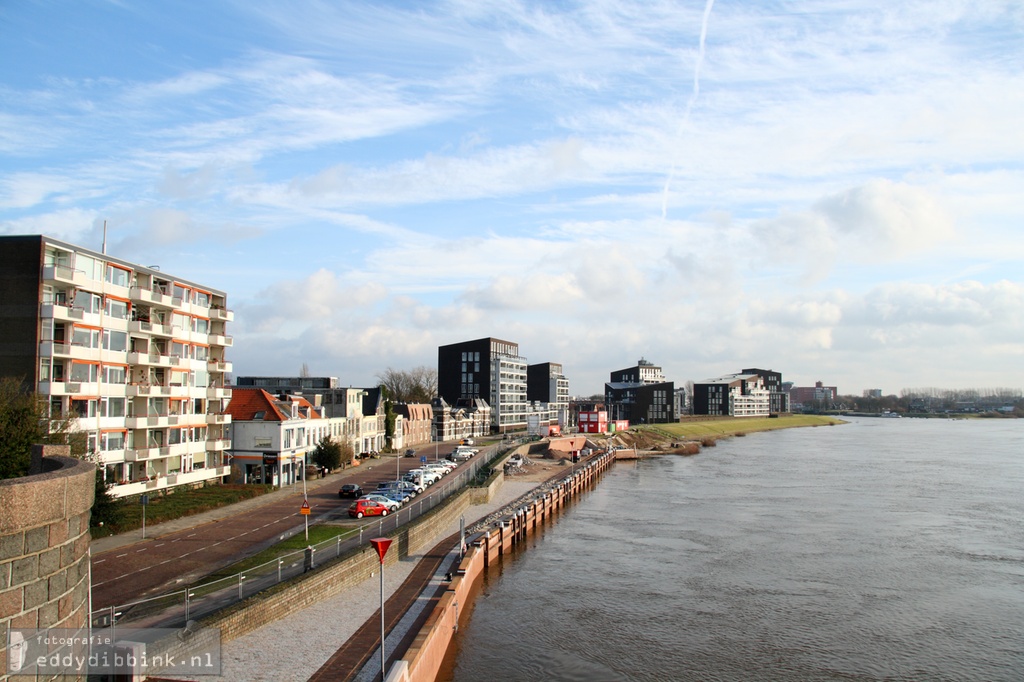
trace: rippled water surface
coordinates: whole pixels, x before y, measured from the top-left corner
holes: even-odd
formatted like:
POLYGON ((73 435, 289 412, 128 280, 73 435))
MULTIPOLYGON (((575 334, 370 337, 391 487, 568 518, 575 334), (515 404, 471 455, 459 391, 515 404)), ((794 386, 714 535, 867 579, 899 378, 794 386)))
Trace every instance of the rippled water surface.
POLYGON ((616 465, 597 487, 532 540, 532 546, 491 571, 458 638, 458 648, 445 677, 456 682, 490 680, 1024 680, 1024 421, 864 419, 842 426, 782 430, 728 440, 693 457, 665 456, 616 465))

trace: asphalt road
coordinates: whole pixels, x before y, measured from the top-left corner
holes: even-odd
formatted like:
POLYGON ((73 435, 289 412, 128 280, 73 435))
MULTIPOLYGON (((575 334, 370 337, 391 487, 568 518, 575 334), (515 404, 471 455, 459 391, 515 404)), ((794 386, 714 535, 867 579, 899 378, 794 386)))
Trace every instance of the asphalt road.
MULTIPOLYGON (((263 549, 293 534, 304 525, 300 510, 303 497, 301 486, 294 486, 295 492, 277 491, 262 503, 234 505, 238 510, 227 508, 212 516, 204 514, 195 519, 197 526, 182 520, 147 529, 147 539, 142 540, 140 531, 133 531, 136 541, 125 544, 124 540, 104 543, 115 547, 92 555, 92 610, 96 611, 181 589, 205 576, 263 549)), ((423 448, 413 457, 385 457, 379 460, 363 460, 363 464, 325 478, 307 480, 307 495, 311 509, 311 520, 334 513, 342 513, 352 501, 339 499, 337 492, 342 483, 357 483, 366 488, 375 488, 378 481, 394 479, 398 471, 406 471, 420 465, 420 454, 433 461, 435 449, 433 445, 423 448)), ((438 447, 438 457, 444 457, 454 447, 450 445, 438 447)), ((432 494, 429 488, 417 501, 432 494)))

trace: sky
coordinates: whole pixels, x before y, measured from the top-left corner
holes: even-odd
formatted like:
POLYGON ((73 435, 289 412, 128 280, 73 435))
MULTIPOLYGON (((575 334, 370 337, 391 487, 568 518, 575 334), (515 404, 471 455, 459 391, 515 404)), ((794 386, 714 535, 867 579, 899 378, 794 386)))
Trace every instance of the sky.
POLYGON ((454 0, 449 2, 23 0, 0 3, 0 234, 43 234, 100 251, 106 223, 108 254, 223 290, 235 314, 230 355, 236 375, 337 376, 343 385, 370 386, 386 371, 436 366, 438 346, 488 336, 515 342, 529 363, 561 362, 574 396, 601 393, 610 373, 648 359, 679 385, 759 366, 803 387, 820 380, 847 395, 878 387, 887 395, 915 388, 1024 388, 1024 9, 1017 0, 588 1, 454 0))

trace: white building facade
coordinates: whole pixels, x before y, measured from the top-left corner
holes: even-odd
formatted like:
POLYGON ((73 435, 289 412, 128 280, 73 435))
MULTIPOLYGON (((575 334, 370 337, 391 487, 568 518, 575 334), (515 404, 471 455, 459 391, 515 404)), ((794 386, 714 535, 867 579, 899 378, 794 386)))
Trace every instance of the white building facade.
POLYGON ((113 495, 122 497, 177 486, 219 482, 228 472, 223 455, 229 444, 224 408, 231 394, 225 379, 232 368, 226 354, 232 343, 226 327, 234 320, 223 291, 98 252, 39 235, 20 237, 0 237, 0 284, 6 293, 0 321, 7 331, 8 351, 0 364, 4 376, 22 376, 48 403, 51 415, 77 414, 76 428, 84 433, 89 447, 101 464, 113 495))

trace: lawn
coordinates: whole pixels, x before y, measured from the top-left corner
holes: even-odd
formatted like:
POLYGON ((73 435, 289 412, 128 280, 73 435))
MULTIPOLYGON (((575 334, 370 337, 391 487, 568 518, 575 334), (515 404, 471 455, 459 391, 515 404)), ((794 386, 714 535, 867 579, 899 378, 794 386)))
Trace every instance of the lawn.
MULTIPOLYGON (((149 495, 149 501, 145 513, 147 524, 155 524, 218 508, 269 493, 276 489, 273 485, 246 485, 222 484, 187 490, 177 490, 169 494, 155 493, 149 495)), ((143 511, 139 495, 122 500, 123 510, 122 519, 117 525, 92 528, 92 537, 103 537, 141 528, 143 511)))
POLYGON ((776 418, 736 418, 701 421, 693 421, 655 425, 644 427, 673 438, 697 440, 707 437, 735 436, 754 432, 797 427, 810 427, 841 424, 845 421, 835 417, 819 415, 787 415, 776 418))
POLYGON ((299 533, 243 560, 225 567, 203 578, 203 582, 212 581, 219 578, 228 577, 275 560, 290 554, 288 561, 301 560, 301 556, 293 554, 302 551, 308 546, 315 546, 323 542, 334 540, 340 536, 342 540, 351 535, 358 532, 358 528, 333 525, 314 525, 309 527, 309 539, 307 540, 304 532, 299 533))

